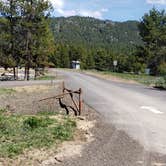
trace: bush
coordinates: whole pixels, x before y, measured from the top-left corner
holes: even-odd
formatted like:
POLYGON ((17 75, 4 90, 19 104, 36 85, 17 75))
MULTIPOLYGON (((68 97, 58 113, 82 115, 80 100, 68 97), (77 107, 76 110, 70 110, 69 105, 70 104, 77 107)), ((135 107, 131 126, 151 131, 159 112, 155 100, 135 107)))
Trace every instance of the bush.
POLYGON ((155 84, 155 87, 160 88, 166 89, 166 76, 164 77, 163 77, 157 80, 155 84))

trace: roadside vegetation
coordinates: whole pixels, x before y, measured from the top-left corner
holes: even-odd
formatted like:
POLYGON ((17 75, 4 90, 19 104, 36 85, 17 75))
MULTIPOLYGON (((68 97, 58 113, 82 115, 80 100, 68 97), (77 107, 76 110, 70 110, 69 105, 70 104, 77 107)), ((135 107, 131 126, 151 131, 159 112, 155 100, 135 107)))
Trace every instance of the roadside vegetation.
POLYGON ((100 72, 107 75, 111 75, 117 77, 128 80, 132 80, 143 84, 149 85, 153 84, 154 85, 159 78, 160 80, 160 77, 153 76, 142 74, 137 75, 139 74, 122 73, 120 73, 105 71, 107 72, 100 72))
POLYGON ((0 109, 0 143, 1 141, 0 148, 0 158, 5 158, 7 157, 12 158, 22 153, 26 150, 38 149, 43 148, 47 148, 51 146, 51 145, 55 145, 63 141, 72 139, 76 126, 76 121, 70 118, 71 117, 63 116, 60 118, 54 115, 54 113, 46 112, 40 112, 39 114, 35 115, 24 115, 12 114, 8 111, 4 109, 0 109))
POLYGON ((104 78, 111 78, 111 77, 116 79, 120 79, 124 80, 131 81, 131 80, 142 84, 149 85, 150 85, 157 88, 166 89, 166 77, 158 76, 154 76, 142 74, 123 73, 120 73, 108 71, 104 71, 90 70, 86 71, 88 70, 84 70, 82 71, 88 74, 92 74, 93 76, 93 74, 100 77, 100 76, 104 78))
POLYGON ((158 79, 155 83, 155 87, 158 88, 162 89, 166 89, 166 76, 164 77, 162 77, 158 79))

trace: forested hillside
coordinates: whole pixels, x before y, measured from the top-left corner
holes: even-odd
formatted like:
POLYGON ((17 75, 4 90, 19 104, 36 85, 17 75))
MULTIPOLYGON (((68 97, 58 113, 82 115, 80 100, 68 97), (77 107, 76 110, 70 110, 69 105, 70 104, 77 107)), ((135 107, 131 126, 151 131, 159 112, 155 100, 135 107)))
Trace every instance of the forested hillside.
POLYGON ((25 1, 26 2, 23 6, 19 1, 11 1, 11 4, 5 4, 0 5, 0 9, 4 12, 0 12, 1 17, 0 20, 0 65, 5 68, 12 67, 15 75, 16 75, 15 69, 21 66, 25 67, 26 78, 29 79, 29 69, 33 67, 36 71, 38 67, 52 66, 53 67, 70 68, 72 60, 80 60, 82 69, 88 69, 107 70, 119 72, 125 72, 144 73, 146 68, 150 68, 150 73, 154 75, 165 75, 166 71, 166 46, 166 26, 166 15, 164 11, 159 11, 154 8, 148 12, 150 14, 145 14, 140 21, 113 22, 109 20, 101 20, 89 17, 82 17, 76 16, 65 18, 64 17, 54 18, 45 15, 45 11, 49 11, 49 3, 41 0, 39 4, 37 3, 35 9, 33 6, 33 2, 25 1), (114 67, 113 62, 117 61, 117 66, 114 67), (16 12, 20 10, 26 11, 19 15, 22 12, 16 12), (16 17, 18 21, 14 21, 16 17))
POLYGON ((63 18, 65 17, 53 18, 52 17, 51 24, 51 28, 54 34, 56 43, 60 43, 72 45, 82 45, 86 47, 91 47, 89 48, 96 47, 105 48, 111 50, 115 52, 127 52, 132 49, 135 45, 139 45, 142 44, 141 37, 140 39, 138 28, 138 22, 136 21, 117 22, 113 22, 108 20, 101 20, 89 17, 85 17, 73 16, 74 17, 63 18))

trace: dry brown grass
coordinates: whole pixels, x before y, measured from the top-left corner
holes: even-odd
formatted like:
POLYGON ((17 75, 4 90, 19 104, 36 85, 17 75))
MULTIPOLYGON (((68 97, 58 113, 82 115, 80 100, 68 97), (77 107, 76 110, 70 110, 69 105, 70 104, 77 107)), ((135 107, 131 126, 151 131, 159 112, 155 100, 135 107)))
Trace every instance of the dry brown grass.
POLYGON ((33 93, 47 91, 52 89, 56 89, 58 86, 57 84, 56 87, 53 88, 52 86, 44 85, 31 85, 33 86, 28 86, 14 87, 13 89, 17 92, 18 92, 33 93))

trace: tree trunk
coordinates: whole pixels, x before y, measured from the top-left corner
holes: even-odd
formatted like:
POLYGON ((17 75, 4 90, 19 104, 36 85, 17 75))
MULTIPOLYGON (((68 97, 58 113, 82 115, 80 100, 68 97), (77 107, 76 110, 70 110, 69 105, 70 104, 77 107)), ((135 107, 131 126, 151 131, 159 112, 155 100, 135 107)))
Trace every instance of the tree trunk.
POLYGON ((30 70, 29 72, 30 68, 28 65, 27 70, 27 79, 29 82, 30 78, 30 70))
POLYGON ((16 80, 16 70, 14 66, 13 69, 14 80, 16 80))
POLYGON ((18 80, 18 67, 17 65, 16 72, 16 80, 18 80))
POLYGON ((24 76, 24 80, 27 80, 27 67, 25 65, 24 76))
POLYGON ((14 67, 13 69, 14 73, 14 79, 17 80, 18 80, 18 67, 14 67))
POLYGON ((37 68, 35 66, 35 74, 34 78, 36 81, 37 77, 37 68))

